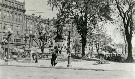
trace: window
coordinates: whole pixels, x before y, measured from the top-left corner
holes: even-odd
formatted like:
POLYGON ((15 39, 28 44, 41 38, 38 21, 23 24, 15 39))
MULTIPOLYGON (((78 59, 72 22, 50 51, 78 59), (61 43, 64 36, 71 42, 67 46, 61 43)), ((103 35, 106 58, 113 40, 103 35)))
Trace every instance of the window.
POLYGON ((11 2, 9 0, 9 6, 11 6, 11 2))
POLYGON ((20 17, 20 22, 23 22, 23 19, 21 14, 20 17))
POLYGON ((18 20, 20 23, 21 19, 21 14, 19 14, 18 16, 18 20))
POLYGON ((3 14, 3 19, 7 19, 8 15, 8 12, 5 10, 3 14))
POLYGON ((11 28, 13 31, 13 24, 11 24, 11 28))
POLYGON ((12 13, 10 11, 9 15, 9 19, 12 20, 12 13))
POLYGON ((17 42, 21 42, 21 39, 16 39, 13 41, 17 42))
POLYGON ((18 13, 17 17, 17 21, 18 23, 20 19, 20 15, 18 13))
POLYGON ((17 36, 19 34, 18 30, 17 32, 17 36))
POLYGON ((17 13, 15 13, 14 18, 15 21, 17 21, 17 13))
POLYGON ((12 8, 14 5, 13 1, 11 4, 12 8))
POLYGON ((9 2, 8 0, 7 3, 8 7, 10 3, 9 2))
POLYGON ((0 28, 2 31, 2 24, 0 22, 0 28))
POLYGON ((6 0, 3 0, 3 3, 6 4, 6 0))
POLYGON ((0 18, 1 20, 2 13, 1 12, 1 8, 0 10, 0 18))
POLYGON ((6 17, 6 11, 4 11, 3 14, 3 19, 7 18, 6 17))
POLYGON ((12 15, 12 19, 14 22, 14 16, 13 11, 11 15, 12 15))
POLYGON ((8 10, 7 12, 7 18, 5 19, 10 19, 10 14, 8 10))
POLYGON ((21 9, 23 9, 23 5, 21 5, 21 9))
POLYGON ((17 7, 17 4, 15 2, 15 7, 17 7))
POLYGON ((21 9, 21 5, 19 4, 18 3, 18 8, 21 9))
POLYGON ((3 28, 5 31, 6 27, 7 24, 4 24, 3 28))

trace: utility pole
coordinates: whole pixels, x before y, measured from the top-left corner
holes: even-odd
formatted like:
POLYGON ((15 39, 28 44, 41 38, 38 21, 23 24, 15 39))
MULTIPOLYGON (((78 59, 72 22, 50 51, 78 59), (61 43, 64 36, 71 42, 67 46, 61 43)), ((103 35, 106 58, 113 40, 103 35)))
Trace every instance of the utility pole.
POLYGON ((7 38, 8 42, 8 46, 7 57, 7 61, 8 61, 10 50, 9 46, 10 44, 10 38, 12 34, 11 31, 7 30, 9 31, 6 33, 8 33, 7 38))
POLYGON ((67 67, 70 67, 71 65, 71 50, 70 45, 71 33, 72 27, 71 29, 72 25, 72 20, 69 21, 71 21, 71 25, 69 25, 69 27, 68 34, 69 32, 68 39, 68 47, 67 51, 68 55, 68 63, 67 67))
POLYGON ((9 36, 8 39, 8 47, 7 56, 7 60, 9 57, 9 49, 10 51, 9 46, 9 36))
POLYGON ((70 30, 69 30, 68 43, 68 51, 67 49, 68 57, 68 63, 67 67, 70 67, 71 65, 71 58, 70 45, 70 30))

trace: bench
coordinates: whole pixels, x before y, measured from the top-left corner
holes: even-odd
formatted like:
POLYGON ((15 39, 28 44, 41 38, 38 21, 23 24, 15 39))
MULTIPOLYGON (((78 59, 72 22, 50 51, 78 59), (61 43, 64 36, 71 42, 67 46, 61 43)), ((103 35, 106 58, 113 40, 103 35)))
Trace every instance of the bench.
POLYGON ((50 55, 51 57, 51 53, 40 53, 42 54, 38 54, 39 59, 46 58, 47 56, 47 59, 50 55))

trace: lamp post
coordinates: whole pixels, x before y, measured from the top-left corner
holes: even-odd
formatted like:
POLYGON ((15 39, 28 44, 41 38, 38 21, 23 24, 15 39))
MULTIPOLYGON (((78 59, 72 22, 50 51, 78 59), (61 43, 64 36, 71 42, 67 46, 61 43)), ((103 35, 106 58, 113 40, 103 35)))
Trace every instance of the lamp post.
POLYGON ((68 57, 68 63, 67 67, 70 67, 71 65, 71 58, 70 45, 70 31, 67 32, 69 32, 68 41, 68 51, 67 49, 68 57))
POLYGON ((67 67, 70 67, 71 65, 71 51, 70 44, 71 34, 72 21, 70 19, 71 22, 69 23, 68 30, 68 42, 67 47, 68 47, 67 51, 68 55, 68 63, 67 67))
POLYGON ((10 50, 9 48, 10 42, 10 38, 13 32, 11 29, 12 28, 8 28, 6 31, 7 37, 8 45, 7 58, 8 61, 9 55, 10 51, 9 53, 10 50))

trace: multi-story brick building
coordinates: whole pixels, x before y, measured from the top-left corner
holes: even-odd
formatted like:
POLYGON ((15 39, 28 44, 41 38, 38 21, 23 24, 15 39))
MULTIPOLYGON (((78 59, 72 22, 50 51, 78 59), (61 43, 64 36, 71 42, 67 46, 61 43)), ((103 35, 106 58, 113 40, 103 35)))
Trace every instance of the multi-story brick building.
POLYGON ((1 46, 3 47, 5 51, 5 55, 11 54, 10 51, 13 51, 9 49, 24 47, 25 46, 27 50, 27 46, 31 48, 31 47, 36 45, 37 47, 37 42, 40 43, 39 42, 38 36, 38 32, 37 28, 42 27, 44 27, 40 29, 45 31, 43 32, 46 32, 46 36, 49 36, 45 38, 47 38, 47 42, 48 42, 46 46, 50 46, 50 41, 54 40, 53 39, 53 34, 54 36, 53 32, 55 29, 54 30, 54 26, 53 24, 54 20, 44 19, 38 16, 34 15, 35 14, 29 15, 25 14, 26 9, 25 8, 25 2, 20 2, 16 0, 0 0, 0 44, 5 38, 7 41, 7 35, 5 31, 7 31, 9 29, 13 31, 13 32, 9 40, 9 44, 1 46), (36 42, 33 40, 32 36, 37 37, 33 39, 35 39, 38 41, 36 42))
POLYGON ((2 41, 4 39, 5 35, 4 31, 8 29, 9 27, 13 32, 13 33, 11 37, 10 42, 11 43, 15 44, 16 43, 23 43, 23 40, 21 38, 22 35, 25 31, 25 27, 26 23, 25 18, 25 10, 26 12, 25 7, 25 2, 21 2, 14 0, 0 0, 0 41, 2 41))

